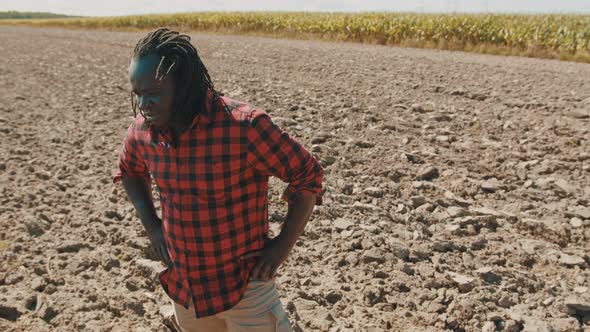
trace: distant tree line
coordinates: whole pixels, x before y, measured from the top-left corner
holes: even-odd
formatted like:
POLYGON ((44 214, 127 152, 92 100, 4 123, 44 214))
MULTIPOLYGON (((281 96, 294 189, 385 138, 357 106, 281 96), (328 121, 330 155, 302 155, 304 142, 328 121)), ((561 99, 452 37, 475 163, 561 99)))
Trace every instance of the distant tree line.
POLYGON ((59 18, 63 18, 72 17, 67 15, 57 14, 42 12, 29 12, 7 11, 0 11, 0 19, 36 19, 59 18))

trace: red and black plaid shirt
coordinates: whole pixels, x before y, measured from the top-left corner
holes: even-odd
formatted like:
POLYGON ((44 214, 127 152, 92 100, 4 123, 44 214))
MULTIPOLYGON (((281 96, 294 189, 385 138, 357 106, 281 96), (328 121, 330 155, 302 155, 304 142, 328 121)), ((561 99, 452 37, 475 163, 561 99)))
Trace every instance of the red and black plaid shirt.
POLYGON ((247 252, 261 249, 268 237, 268 203, 267 192, 269 176, 276 176, 289 184, 282 198, 291 203, 300 195, 319 193, 316 204, 321 204, 321 196, 323 169, 315 158, 299 143, 275 124, 265 112, 226 97, 221 97, 227 107, 225 112, 221 103, 217 110, 209 106, 205 112, 196 116, 190 128, 183 133, 174 146, 170 130, 157 130, 145 123, 139 115, 129 127, 118 162, 119 172, 115 177, 115 182, 123 176, 139 176, 148 179, 153 178, 160 192, 163 233, 172 263, 158 276, 163 288, 174 301, 188 308, 188 297, 192 296, 196 317, 209 316, 229 309, 238 303, 246 290, 249 274, 256 260, 241 261, 239 257, 247 252))

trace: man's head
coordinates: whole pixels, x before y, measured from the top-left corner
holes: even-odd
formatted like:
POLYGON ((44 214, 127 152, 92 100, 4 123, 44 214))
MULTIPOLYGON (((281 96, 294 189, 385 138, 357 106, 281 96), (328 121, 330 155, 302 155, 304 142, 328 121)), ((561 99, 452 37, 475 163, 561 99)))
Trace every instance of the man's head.
POLYGON ((202 62, 195 48, 190 42, 190 37, 165 28, 160 28, 149 33, 137 43, 129 70, 130 81, 132 86, 132 104, 135 115, 137 108, 143 116, 157 127, 164 127, 173 123, 185 123, 191 121, 205 105, 207 92, 211 91, 216 98, 217 94, 214 88, 206 68, 202 62))

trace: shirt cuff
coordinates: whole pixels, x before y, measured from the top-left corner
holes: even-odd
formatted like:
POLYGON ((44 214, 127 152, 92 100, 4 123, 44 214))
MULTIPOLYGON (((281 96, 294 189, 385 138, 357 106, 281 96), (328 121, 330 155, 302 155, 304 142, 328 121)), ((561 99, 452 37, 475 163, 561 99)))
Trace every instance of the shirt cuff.
POLYGON ((323 192, 321 188, 313 189, 301 189, 295 190, 289 185, 282 194, 281 199, 291 205, 295 203, 299 198, 310 195, 317 194, 316 199, 314 205, 318 205, 318 206, 323 204, 323 192))
POLYGON ((113 177, 113 183, 117 183, 121 181, 123 176, 130 177, 142 177, 147 180, 149 180, 151 179, 149 174, 142 173, 124 172, 118 171, 113 177))

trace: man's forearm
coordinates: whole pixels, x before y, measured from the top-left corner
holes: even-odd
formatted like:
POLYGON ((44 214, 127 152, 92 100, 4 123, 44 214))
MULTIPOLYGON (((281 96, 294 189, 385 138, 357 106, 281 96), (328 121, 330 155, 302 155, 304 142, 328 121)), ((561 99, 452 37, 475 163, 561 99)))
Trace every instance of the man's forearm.
POLYGON ((161 227, 160 219, 158 218, 153 201, 149 184, 144 178, 136 177, 126 177, 122 177, 122 182, 129 199, 134 206, 140 219, 146 230, 146 232, 151 233, 161 227))
POLYGON ((289 250, 293 248, 297 240, 302 233, 314 209, 317 194, 312 194, 308 195, 301 195, 293 204, 289 205, 284 226, 279 235, 279 243, 287 247, 289 250))

